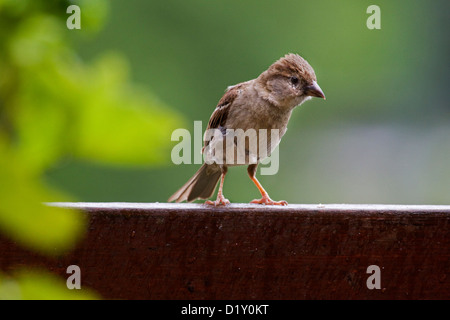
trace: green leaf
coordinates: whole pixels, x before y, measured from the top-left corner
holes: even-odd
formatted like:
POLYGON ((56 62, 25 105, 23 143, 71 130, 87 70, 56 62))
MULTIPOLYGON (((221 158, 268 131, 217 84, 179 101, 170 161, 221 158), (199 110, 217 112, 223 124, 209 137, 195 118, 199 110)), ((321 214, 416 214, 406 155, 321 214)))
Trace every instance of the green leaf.
POLYGON ((0 144, 0 231, 21 244, 27 247, 46 254, 59 254, 73 247, 77 240, 81 237, 85 227, 85 220, 84 215, 76 211, 46 206, 41 202, 69 199, 60 193, 52 190, 44 185, 37 177, 32 176, 26 168, 22 166, 20 160, 6 151, 0 144))
POLYGON ((128 68, 124 59, 114 53, 100 58, 83 82, 86 86, 83 91, 85 95, 78 106, 78 121, 73 128, 74 139, 72 145, 74 154, 82 159, 105 163, 121 165, 143 165, 147 166, 157 164, 168 163, 170 154, 170 139, 172 131, 182 125, 182 119, 166 105, 146 91, 136 86, 128 85, 128 68))
POLYGON ((0 274, 0 300, 87 300, 100 299, 99 295, 90 289, 83 288, 83 286, 79 289, 68 289, 64 280, 44 271, 28 270, 20 270, 12 277, 0 274))

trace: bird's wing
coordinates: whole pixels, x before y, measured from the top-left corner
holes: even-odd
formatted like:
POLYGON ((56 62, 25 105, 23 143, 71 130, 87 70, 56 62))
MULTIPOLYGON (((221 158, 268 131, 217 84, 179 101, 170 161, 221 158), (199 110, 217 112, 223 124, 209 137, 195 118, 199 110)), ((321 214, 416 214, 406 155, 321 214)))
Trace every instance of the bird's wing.
MULTIPOLYGON (((226 92, 219 102, 216 108, 211 116, 206 130, 213 129, 218 129, 221 127, 225 127, 225 125, 230 108, 237 96, 242 85, 243 84, 239 84, 228 88, 226 92)), ((204 146, 201 152, 207 147, 211 140, 204 140, 204 146)))

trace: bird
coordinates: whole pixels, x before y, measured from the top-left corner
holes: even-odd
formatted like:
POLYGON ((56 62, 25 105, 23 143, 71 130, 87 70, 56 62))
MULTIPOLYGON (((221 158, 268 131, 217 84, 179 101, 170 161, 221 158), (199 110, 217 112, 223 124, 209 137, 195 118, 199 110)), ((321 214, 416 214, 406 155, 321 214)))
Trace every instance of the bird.
POLYGON ((270 155, 286 132, 288 123, 294 108, 313 97, 325 99, 325 95, 319 85, 314 71, 310 64, 298 54, 290 53, 277 60, 264 71, 257 78, 228 87, 223 96, 219 101, 209 120, 204 137, 204 144, 202 150, 204 162, 198 171, 177 191, 167 200, 171 202, 191 202, 198 199, 207 199, 212 196, 220 180, 216 201, 208 200, 204 204, 215 206, 225 206, 231 202, 224 197, 223 190, 224 180, 229 167, 240 165, 248 165, 247 171, 250 178, 261 193, 261 199, 255 199, 249 203, 286 206, 287 202, 283 200, 279 201, 273 201, 256 177, 258 163, 270 155), (262 134, 272 130, 278 134, 272 136, 267 134, 264 141, 262 134), (255 144, 248 132, 253 133, 257 140, 264 142, 255 144), (217 151, 222 148, 222 153, 217 151))

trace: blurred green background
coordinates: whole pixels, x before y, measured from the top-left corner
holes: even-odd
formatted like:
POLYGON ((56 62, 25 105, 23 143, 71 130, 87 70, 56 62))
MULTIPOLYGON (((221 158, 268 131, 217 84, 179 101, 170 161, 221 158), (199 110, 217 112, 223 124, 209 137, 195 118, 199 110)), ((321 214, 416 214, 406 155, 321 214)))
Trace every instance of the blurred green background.
MULTIPOLYGON (((31 249, 46 255, 55 255, 68 251, 83 235, 86 223, 80 213, 42 206, 46 201, 113 201, 164 202, 198 169, 199 165, 173 165, 170 159, 172 130, 183 127, 193 132, 193 120, 203 120, 204 127, 227 86, 255 78, 277 59, 289 52, 298 53, 310 62, 327 97, 326 101, 314 99, 295 110, 280 148, 280 169, 276 176, 258 176, 273 199, 284 199, 291 203, 343 203, 450 204, 450 110, 448 84, 450 44, 448 39, 450 2, 443 0, 427 1, 337 1, 333 0, 301 1, 228 0, 224 1, 73 0, 0 0, 0 233, 31 249), (68 30, 66 8, 72 3, 81 7, 81 30, 68 30), (368 30, 366 8, 373 3, 381 7, 381 30, 368 30)), ((248 202, 260 195, 243 168, 231 168, 225 182, 224 193, 232 202, 248 202)), ((28 282, 37 285, 33 274, 20 274, 4 282, 0 273, 0 297, 36 297, 35 290, 25 290, 28 282)), ((49 289, 47 297, 58 296, 58 289, 49 289)))
MULTIPOLYGON (((387 203, 410 204, 450 204, 450 112, 448 84, 449 50, 449 1, 436 1, 431 5, 425 1, 237 1, 116 1, 110 1, 109 15, 104 28, 93 36, 82 31, 67 32, 84 61, 93 61, 105 51, 121 52, 130 63, 130 78, 155 94, 185 118, 185 127, 193 132, 193 120, 202 120, 205 126, 226 86, 255 78, 273 62, 288 52, 298 53, 307 59, 315 70, 327 100, 314 99, 294 111, 288 131, 280 145, 280 170, 276 176, 261 176, 261 181, 274 199, 284 199, 292 203, 387 203), (366 26, 367 8, 372 3, 381 7, 381 30, 369 30, 366 26)), ((48 183, 67 191, 81 201, 126 201, 163 202, 197 170, 198 165, 173 165, 168 157, 162 166, 147 168, 115 168, 67 158, 47 171, 48 183)), ((232 168, 225 183, 225 195, 233 202, 248 202, 259 195, 243 168, 232 168)), ((174 146, 168 133, 164 133, 167 143, 174 146)), ((144 152, 152 153, 149 145, 144 152)))

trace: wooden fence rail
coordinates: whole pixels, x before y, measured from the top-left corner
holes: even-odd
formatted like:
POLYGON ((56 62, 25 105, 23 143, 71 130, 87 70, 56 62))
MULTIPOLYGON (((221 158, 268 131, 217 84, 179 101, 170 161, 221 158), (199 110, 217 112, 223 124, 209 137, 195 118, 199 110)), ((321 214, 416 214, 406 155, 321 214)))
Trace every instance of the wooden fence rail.
POLYGON ((290 205, 286 207, 267 207, 259 205, 235 204, 225 207, 212 208, 199 204, 75 203, 54 203, 50 205, 81 209, 88 217, 89 221, 86 235, 73 251, 61 257, 53 258, 40 256, 24 249, 0 235, 0 267, 5 273, 19 266, 44 267, 66 278, 68 265, 78 265, 81 271, 82 286, 93 288, 105 298, 118 299, 450 299, 450 206, 358 205, 290 205))

